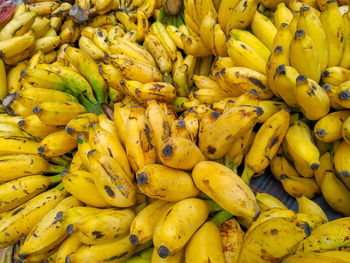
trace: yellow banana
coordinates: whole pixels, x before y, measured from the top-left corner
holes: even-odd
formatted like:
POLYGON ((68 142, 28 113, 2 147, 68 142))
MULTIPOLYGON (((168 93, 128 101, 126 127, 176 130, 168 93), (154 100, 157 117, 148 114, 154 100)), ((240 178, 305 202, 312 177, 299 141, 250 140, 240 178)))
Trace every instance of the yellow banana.
POLYGON ((344 140, 348 143, 350 143, 350 117, 347 117, 344 122, 342 128, 342 136, 344 140))
POLYGON ((56 258, 56 263, 64 263, 67 256, 68 256, 77 250, 83 245, 79 240, 75 234, 73 234, 71 235, 61 243, 57 251, 56 258))
POLYGON ((194 198, 189 198, 178 202, 167 210, 158 221, 153 237, 153 241, 155 249, 161 258, 166 258, 175 254, 183 248, 194 233, 208 217, 209 212, 209 208, 206 202, 200 199, 194 198), (178 220, 181 216, 182 220, 178 220))
POLYGON ((136 180, 139 188, 141 192, 150 197, 168 201, 179 201, 188 198, 197 196, 199 193, 193 182, 191 177, 186 173, 182 171, 173 169, 162 165, 156 164, 151 164, 153 165, 148 165, 138 171, 136 175, 136 180))
POLYGON ((311 38, 315 46, 318 61, 319 61, 321 72, 327 67, 328 61, 328 51, 329 53, 327 37, 324 29, 320 19, 316 13, 309 7, 302 7, 300 10, 300 14, 297 25, 297 30, 304 30, 306 34, 311 38))
POLYGON ((214 26, 217 21, 216 18, 216 14, 215 12, 211 10, 212 11, 208 11, 205 16, 204 16, 199 28, 199 34, 202 40, 202 41, 206 48, 211 49, 213 46, 214 48, 214 40, 213 36, 214 32, 213 33, 214 26))
POLYGON ((67 153, 71 151, 75 148, 77 147, 77 139, 73 137, 66 133, 67 132, 63 129, 52 133, 47 136, 40 142, 40 146, 38 148, 38 153, 40 153, 50 157, 53 156, 59 156, 67 153))
POLYGON ((338 86, 344 82, 349 81, 350 79, 350 70, 339 66, 333 66, 335 67, 330 67, 326 69, 322 72, 321 77, 323 83, 332 84, 330 85, 338 86))
POLYGON ((349 104, 350 98, 350 81, 347 81, 341 84, 340 85, 337 90, 336 102, 341 106, 347 109, 349 109, 350 107, 350 102, 349 104))
POLYGON ((299 243, 296 253, 297 254, 305 253, 320 250, 327 250, 337 248, 348 245, 350 241, 345 237, 348 236, 349 218, 345 217, 346 218, 340 218, 324 224, 313 230, 310 236, 309 236, 299 243), (321 238, 326 236, 328 239, 321 238))
POLYGON ((350 184, 348 178, 350 175, 350 161, 348 157, 349 156, 350 146, 346 141, 342 141, 339 147, 335 152, 333 160, 334 164, 334 167, 337 173, 339 173, 341 178, 348 187, 350 184))
POLYGON ((131 257, 136 247, 129 243, 128 237, 124 237, 124 238, 104 244, 96 245, 84 245, 74 252, 66 257, 65 261, 74 263, 81 262, 101 262, 105 261, 118 263, 117 262, 124 261, 131 257))
POLYGON ((130 167, 126 153, 123 147, 118 138, 115 134, 110 132, 103 128, 99 124, 95 124, 91 126, 89 134, 89 142, 92 148, 92 149, 96 149, 102 153, 108 155, 119 163, 126 175, 132 180, 133 176, 130 170, 130 167))
POLYGON ((41 38, 36 40, 35 43, 35 51, 41 50, 42 52, 46 53, 51 51, 58 46, 61 41, 61 37, 59 36, 45 36, 41 38))
POLYGON ((28 154, 38 154, 37 150, 40 144, 36 141, 32 139, 21 137, 8 136, 6 137, 0 137, 0 146, 1 144, 0 156, 9 155, 28 154))
POLYGON ((83 204, 74 197, 72 196, 66 198, 61 201, 39 221, 31 231, 26 238, 23 244, 20 248, 18 252, 18 256, 23 260, 27 259, 26 258, 48 252, 54 248, 66 238, 67 236, 66 230, 58 219, 58 216, 63 214, 61 213, 66 210, 73 207, 78 206, 83 204))
POLYGON ((169 256, 165 258, 162 258, 160 257, 155 249, 153 249, 151 260, 151 262, 156 263, 168 263, 166 262, 173 263, 182 263, 185 258, 185 250, 184 248, 182 249, 174 254, 174 255, 169 256))
POLYGON ((287 208, 280 200, 275 197, 271 195, 266 193, 262 193, 258 192, 255 197, 256 197, 257 203, 260 209, 264 211, 274 208, 287 209, 287 208))
POLYGON ((313 141, 311 134, 310 128, 306 124, 301 121, 294 121, 289 128, 286 135, 285 140, 288 150, 291 155, 294 162, 295 167, 300 174, 305 177, 312 177, 314 172, 314 171, 318 169, 320 165, 319 160, 319 152, 313 141))
POLYGON ((32 29, 35 35, 35 38, 39 38, 45 35, 48 31, 50 27, 50 21, 48 18, 44 17, 37 16, 34 21, 34 22, 31 27, 31 31, 32 29))
POLYGON ((52 13, 55 9, 59 7, 59 3, 52 1, 43 1, 39 2, 35 2, 28 5, 28 10, 31 12, 36 12, 38 16, 39 15, 41 16, 44 15, 48 15, 52 13))
POLYGON ((130 235, 129 239, 130 243, 135 245, 139 244, 143 244, 152 239, 156 225, 161 217, 167 209, 174 204, 161 200, 157 200, 147 206, 139 212, 133 220, 130 227, 130 235))
POLYGON ((212 54, 211 50, 206 47, 205 46, 202 41, 200 37, 197 35, 188 35, 182 34, 181 36, 181 40, 183 45, 184 51, 187 55, 192 55, 196 57, 204 57, 208 56, 212 54))
POLYGON ((306 34, 305 30, 297 30, 293 39, 290 44, 290 63, 298 72, 315 81, 315 82, 319 82, 321 73, 320 63, 317 56, 316 46, 314 42, 310 36, 306 34), (303 63, 301 63, 301 59, 304 59, 303 63))
POLYGON ((304 114, 308 119, 313 120, 317 120, 327 115, 330 109, 330 102, 327 94, 316 82, 311 79, 307 79, 305 75, 299 75, 296 80, 296 89, 295 93, 296 99, 304 114))
POLYGON ((63 44, 67 43, 71 43, 73 39, 76 28, 74 23, 73 20, 69 19, 67 19, 62 25, 60 29, 60 34, 59 34, 61 39, 61 43, 63 44))
POLYGON ((58 186, 36 196, 20 206, 11 211, 6 217, 1 220, 0 248, 6 247, 15 243, 30 232, 35 225, 53 208, 63 199, 69 194, 64 190, 62 190, 62 185, 58 185, 58 186))
POLYGON ((151 25, 150 28, 150 32, 154 34, 160 41, 164 47, 167 51, 172 61, 174 61, 176 58, 177 47, 168 33, 165 27, 162 23, 156 21, 156 22, 151 25))
POLYGON ((26 117, 22 120, 18 121, 18 125, 21 129, 34 136, 41 137, 45 137, 52 133, 53 132, 57 131, 63 128, 62 126, 50 125, 47 124, 43 122, 39 119, 37 115, 33 114, 26 117))
POLYGON ((328 60, 327 67, 330 67, 339 65, 342 55, 343 46, 344 42, 343 27, 343 22, 341 14, 338 8, 338 3, 335 1, 327 2, 325 8, 321 14, 320 19, 326 34, 328 46, 328 60))
MULTIPOLYGON (((166 30, 169 35, 175 44, 177 48, 183 49, 183 45, 181 39, 181 34, 184 34, 175 26, 171 25, 167 25, 166 28, 166 30)), ((178 58, 178 55, 177 56, 178 58)))
POLYGON ((309 224, 300 220, 292 218, 277 217, 279 218, 273 218, 264 222, 256 227, 254 231, 246 238, 242 248, 238 262, 240 263, 247 262, 270 262, 272 257, 278 262, 287 256, 293 253, 297 244, 310 234, 311 230, 309 224))
MULTIPOLYGON (((299 175, 292 164, 289 162, 281 151, 280 153, 279 151, 271 161, 270 166, 271 172, 276 179, 279 180, 280 180, 280 176, 283 174, 287 175, 289 177, 298 177, 299 175)), ((319 170, 318 170, 314 173, 319 172, 319 170)))
POLYGON ((17 64, 17 65, 11 68, 7 74, 7 87, 8 93, 13 93, 20 90, 21 86, 21 82, 20 84, 19 80, 21 76, 20 73, 27 68, 27 62, 24 61, 17 64))
POLYGON ((286 5, 283 1, 282 3, 278 3, 276 7, 276 10, 273 17, 273 21, 276 28, 279 28, 282 23, 289 24, 291 21, 293 17, 293 15, 291 11, 286 5))
POLYGON ((21 36, 14 37, 0 41, 0 49, 2 56, 2 58, 7 59, 9 59, 14 56, 24 54, 21 52, 25 52, 26 50, 30 50, 31 46, 33 45, 35 40, 34 33, 31 29, 28 32, 21 36))
POLYGON ((37 14, 34 12, 25 12, 17 16, 12 19, 1 29, 0 34, 0 41, 12 38, 13 37, 20 36, 24 34, 30 29, 33 24, 37 14))
POLYGON ((1 192, 0 192, 2 202, 0 205, 0 213, 2 213, 13 209, 46 190, 50 186, 60 182, 60 178, 59 175, 53 176, 34 175, 30 175, 25 177, 12 180, 7 182, 0 185, 1 192))
POLYGON ((40 120, 47 124, 52 125, 66 125, 72 119, 85 112, 85 108, 80 104, 75 102, 48 101, 47 101, 41 103, 33 108, 33 112, 40 118, 40 120))
POLYGON ((317 121, 317 122, 314 127, 314 131, 316 138, 322 141, 327 142, 333 142, 342 138, 342 132, 343 124, 348 116, 350 115, 350 112, 346 111, 335 111, 337 112, 330 113, 324 117, 317 121))
POLYGON ((338 101, 340 100, 338 96, 338 91, 342 91, 338 87, 327 83, 322 86, 323 91, 324 90, 325 90, 329 98, 330 102, 330 106, 335 109, 338 110, 343 110, 344 108, 338 101))
POLYGON ((130 209, 115 210, 117 209, 104 209, 100 212, 95 214, 91 214, 84 217, 77 222, 73 224, 73 233, 77 233, 77 238, 83 243, 89 245, 96 245, 103 244, 119 240, 127 235, 129 231, 131 223, 135 216, 135 212, 130 209))
POLYGON ((136 191, 135 187, 132 182, 115 159, 107 155, 102 154, 95 150, 91 150, 88 154, 88 158, 90 162, 91 170, 92 174, 94 174, 94 180, 96 185, 99 192, 108 203, 114 206, 119 207, 128 207, 134 205, 136 201, 136 191))
POLYGON ((230 57, 233 61, 236 66, 245 67, 259 72, 263 74, 267 73, 266 72, 266 64, 267 60, 263 57, 252 47, 243 42, 229 37, 226 43, 227 47, 227 51, 230 57), (244 56, 247 59, 243 59, 244 56))
POLYGON ((79 170, 72 171, 73 161, 70 167, 71 171, 67 173, 67 172, 62 173, 62 182, 66 190, 76 198, 81 201, 91 206, 96 207, 108 207, 110 206, 99 193, 95 184, 93 175, 90 173, 85 171, 79 170))
POLYGON ((96 114, 92 113, 84 113, 70 120, 65 129, 67 133, 75 138, 80 134, 88 134, 90 124, 98 121, 98 117, 96 114))
POLYGON ((315 180, 315 179, 311 178, 295 177, 288 177, 287 175, 283 174, 280 177, 284 190, 289 194, 294 197, 296 197, 300 195, 304 195, 308 198, 311 199, 315 197, 321 193, 320 189, 315 180))
POLYGON ((227 52, 226 43, 226 36, 219 23, 215 23, 213 29, 213 39, 211 49, 214 55, 226 57, 224 56, 228 56, 227 52))
POLYGON ((258 107, 242 106, 236 106, 222 114, 211 127, 208 131, 206 137, 205 146, 205 150, 204 154, 211 159, 217 159, 224 156, 229 150, 234 140, 238 138, 247 131, 254 126, 256 122, 256 118, 262 114, 262 110, 258 107), (235 121, 236 118, 240 119, 240 121, 235 121), (244 118, 242 113, 244 112, 244 118))
POLYGON ((327 151, 321 155, 320 158, 320 168, 316 171, 315 172, 314 177, 315 175, 315 179, 318 185, 321 186, 322 182, 324 176, 328 169, 328 172, 333 172, 334 170, 333 164, 333 160, 331 160, 331 157, 330 152, 327 151))
POLYGON ((228 35, 231 29, 234 28, 243 29, 247 27, 252 24, 254 19, 258 3, 258 1, 254 0, 243 1, 241 0, 235 7, 227 20, 225 27, 223 28, 226 34, 228 35))
MULTIPOLYGON (((286 263, 296 263, 296 262, 300 263, 304 263, 308 262, 309 263, 314 262, 335 263, 344 263, 348 262, 347 260, 348 254, 346 251, 343 257, 337 258, 341 255, 338 254, 334 255, 334 254, 329 256, 326 254, 328 251, 327 252, 315 253, 307 253, 300 255, 294 255, 290 256, 281 262, 286 263), (344 260, 341 259, 346 259, 344 260)), ((341 253, 343 252, 338 251, 333 251, 337 252, 341 253)), ((330 251, 328 252, 334 252, 330 251)))
POLYGON ((144 44, 156 62, 159 68, 162 73, 169 72, 171 71, 171 59, 168 53, 165 48, 161 43, 159 39, 154 35, 150 33, 145 34, 145 39, 144 44))
POLYGON ((218 12, 218 21, 222 27, 222 28, 226 28, 226 26, 231 15, 232 15, 233 11, 240 2, 239 0, 229 1, 231 0, 222 0, 219 7, 218 12))
POLYGON ((259 38, 270 50, 272 50, 273 42, 274 39, 277 33, 277 29, 272 22, 272 21, 258 11, 254 13, 254 15, 253 19, 251 23, 251 27, 253 34, 259 38))
POLYGON ((45 60, 43 52, 40 49, 38 52, 31 57, 28 63, 28 67, 26 68, 30 69, 34 69, 38 63, 39 64, 45 63, 45 60))
POLYGON ((244 170, 242 174, 242 179, 249 185, 250 180, 254 174, 258 175, 264 172, 265 169, 269 164, 277 152, 287 131, 289 126, 290 115, 288 109, 282 109, 269 118, 260 128, 257 133, 255 137, 252 145, 249 151, 245 157, 245 166, 244 170))
POLYGON ((350 54, 350 33, 349 29, 350 23, 350 14, 348 10, 346 13, 342 15, 343 23, 343 28, 344 40, 343 51, 341 59, 339 65, 345 68, 350 68, 350 62, 349 64, 350 54))
POLYGON ((213 262, 222 263, 226 262, 224 256, 223 251, 223 247, 219 230, 216 225, 212 222, 206 222, 199 228, 189 241, 186 247, 185 256, 188 263, 192 262, 205 261, 213 262))
POLYGON ((298 203, 298 211, 299 213, 303 213, 320 216, 323 220, 324 222, 328 222, 328 219, 321 207, 316 203, 306 197, 307 196, 302 195, 297 197, 296 199, 298 203))
POLYGON ((209 196, 214 200, 222 207, 233 215, 250 218, 253 218, 259 210, 254 195, 248 186, 230 169, 220 164, 214 162, 204 161, 196 165, 193 170, 192 175, 195 183, 198 188, 209 196), (236 189, 234 194, 223 186, 229 184, 236 189), (207 177, 209 173, 211 177, 207 177))

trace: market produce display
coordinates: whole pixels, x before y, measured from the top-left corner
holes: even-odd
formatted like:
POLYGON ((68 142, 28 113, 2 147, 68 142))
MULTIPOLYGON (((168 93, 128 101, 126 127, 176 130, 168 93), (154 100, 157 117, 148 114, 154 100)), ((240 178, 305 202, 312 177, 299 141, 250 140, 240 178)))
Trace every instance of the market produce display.
POLYGON ((5 248, 0 262, 26 262, 89 263, 102 262, 153 263, 239 263, 350 262, 350 22, 349 1, 299 0, 282 1, 270 0, 92 0, 58 1, 29 0, 18 4, 11 18, 0 29, 0 97, 2 104, 0 116, 0 248, 5 248), (267 171, 271 172, 288 194, 298 201, 298 212, 288 209, 280 200, 266 193, 256 193, 249 186, 252 179, 267 171), (321 207, 311 199, 322 195, 331 208, 344 216, 330 222, 321 207))

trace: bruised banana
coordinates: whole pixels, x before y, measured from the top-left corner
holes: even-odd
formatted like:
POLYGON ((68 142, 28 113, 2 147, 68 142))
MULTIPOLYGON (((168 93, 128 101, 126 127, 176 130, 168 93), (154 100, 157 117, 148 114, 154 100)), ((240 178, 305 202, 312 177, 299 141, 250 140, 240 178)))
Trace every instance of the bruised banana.
POLYGON ((137 171, 136 178, 137 183, 140 191, 149 197, 167 201, 179 201, 188 198, 197 196, 199 194, 199 190, 195 186, 191 177, 185 172, 180 170, 176 170, 162 165, 156 164, 152 164, 144 167, 137 171))

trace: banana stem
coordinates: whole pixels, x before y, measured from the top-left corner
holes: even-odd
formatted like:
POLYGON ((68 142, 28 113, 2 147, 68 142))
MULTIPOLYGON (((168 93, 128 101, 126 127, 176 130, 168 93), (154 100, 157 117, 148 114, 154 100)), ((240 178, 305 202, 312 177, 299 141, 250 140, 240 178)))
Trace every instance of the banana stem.
POLYGON ((64 186, 62 182, 55 187, 54 188, 58 190, 64 190, 64 186))
POLYGON ((69 163, 71 160, 71 158, 64 155, 63 156, 51 157, 48 158, 50 162, 54 162, 53 163, 58 165, 60 166, 64 166, 66 167, 69 163))
POLYGON ((98 115, 102 114, 102 110, 100 106, 101 105, 96 104, 93 102, 92 102, 86 98, 85 98, 83 94, 81 94, 78 98, 81 103, 86 109, 87 112, 94 113, 97 115, 98 115))
POLYGON ((225 166, 229 168, 229 169, 233 169, 234 163, 233 158, 232 158, 225 156, 225 158, 224 163, 225 161, 225 166))
POLYGON ((145 250, 149 248, 153 245, 153 241, 151 240, 148 241, 142 244, 137 246, 135 251, 134 254, 138 253, 145 250))
POLYGON ((245 183, 249 185, 250 184, 250 180, 254 174, 255 172, 250 168, 246 166, 243 171, 241 178, 245 183))
POLYGON ((224 209, 222 208, 213 200, 206 200, 204 201, 208 204, 210 212, 216 212, 221 211, 224 209))
POLYGON ((227 220, 233 217, 234 216, 225 210, 223 210, 221 211, 216 214, 215 215, 215 216, 210 220, 218 226, 216 227, 220 227, 221 224, 227 220))
POLYGON ((50 168, 49 173, 53 173, 57 174, 55 173, 60 173, 67 168, 66 167, 65 165, 61 166, 63 165, 58 165, 52 164, 50 168))
POLYGON ((197 197, 204 200, 211 200, 210 197, 205 194, 201 192, 197 197))
POLYGON ((61 182, 61 174, 56 174, 58 175, 50 176, 49 175, 49 179, 51 183, 52 184, 56 184, 61 182))

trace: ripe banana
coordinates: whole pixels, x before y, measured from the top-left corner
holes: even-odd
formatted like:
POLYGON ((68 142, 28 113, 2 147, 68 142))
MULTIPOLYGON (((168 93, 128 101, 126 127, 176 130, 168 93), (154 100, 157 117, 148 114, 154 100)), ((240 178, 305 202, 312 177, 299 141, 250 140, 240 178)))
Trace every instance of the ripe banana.
POLYGON ((33 114, 26 117, 22 120, 18 121, 17 125, 23 130, 30 134, 34 136, 41 137, 45 137, 52 133, 53 132, 57 131, 63 128, 62 126, 50 125, 47 124, 43 122, 39 119, 37 115, 33 114))
POLYGON ((324 117, 317 121, 317 122, 314 127, 314 131, 316 138, 324 142, 333 142, 342 138, 342 132, 343 124, 348 116, 350 115, 350 111, 335 111, 337 112, 330 113, 324 117))
POLYGON ((255 197, 258 205, 260 209, 264 211, 269 210, 273 208, 287 209, 287 208, 280 200, 273 196, 269 194, 265 193, 261 192, 263 193, 258 192, 255 197))
POLYGON ((320 194, 321 191, 314 178, 294 177, 288 177, 287 175, 283 174, 280 176, 280 180, 285 191, 292 196, 295 197, 302 195, 304 195, 308 198, 311 199, 315 197, 320 194))
MULTIPOLYGON (((271 161, 270 166, 271 172, 276 179, 280 181, 280 177, 283 173, 289 177, 298 177, 299 175, 292 164, 289 162, 283 153, 283 151, 277 153, 275 156, 271 161)), ((319 169, 315 171, 315 173, 320 171, 318 170, 322 168, 320 167, 319 169)))
POLYGON ((171 63, 171 59, 165 48, 157 37, 151 33, 146 33, 145 38, 144 45, 146 46, 148 51, 149 51, 153 58, 152 60, 155 61, 159 68, 162 73, 169 72, 171 71, 171 67, 172 67, 171 63))
POLYGON ((68 134, 67 134, 65 130, 64 129, 52 133, 47 136, 40 142, 40 146, 38 148, 38 153, 44 154, 46 156, 50 157, 55 156, 59 156, 67 153, 71 151, 77 147, 77 139, 74 138, 68 134))
POLYGON ((302 195, 297 197, 296 199, 298 203, 298 211, 299 213, 303 213, 320 216, 323 220, 324 222, 328 222, 328 219, 321 207, 316 203, 306 197, 307 196, 302 195))
POLYGON ((273 41, 277 33, 277 29, 269 18, 265 16, 258 11, 256 11, 252 20, 251 25, 251 29, 254 35, 258 37, 271 51, 273 46, 273 41))
POLYGON ((250 218, 252 218, 258 213, 259 209, 255 199, 254 195, 248 186, 230 169, 218 163, 208 161, 204 161, 197 164, 194 168, 192 173, 193 179, 198 189, 205 193, 218 203, 223 208, 233 215, 250 218), (232 186, 231 190, 227 189, 224 185, 230 185, 232 186), (234 188, 234 191, 230 191, 234 188))
POLYGON ((33 155, 38 153, 37 150, 40 144, 36 141, 32 139, 21 137, 8 136, 6 137, 0 137, 0 156, 9 155, 27 154, 31 154, 33 155))

